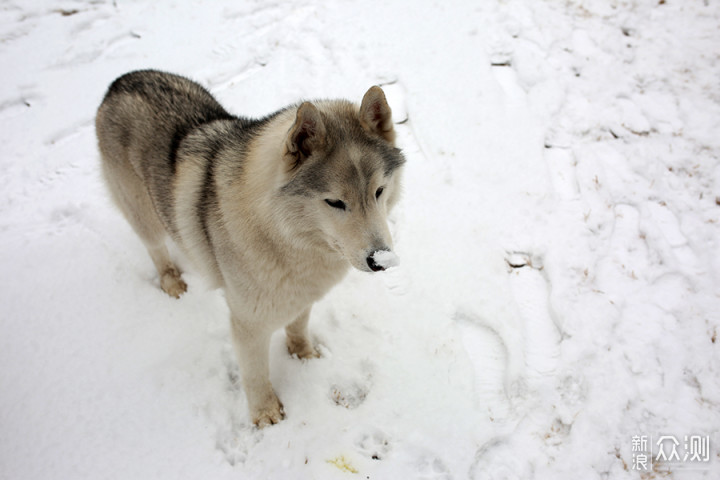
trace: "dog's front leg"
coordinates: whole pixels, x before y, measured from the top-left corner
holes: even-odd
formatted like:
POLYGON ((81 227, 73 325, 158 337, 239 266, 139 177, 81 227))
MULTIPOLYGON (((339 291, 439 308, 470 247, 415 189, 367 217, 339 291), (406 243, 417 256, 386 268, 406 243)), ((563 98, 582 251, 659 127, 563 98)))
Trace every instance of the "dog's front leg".
POLYGON ((261 322, 245 320, 233 314, 232 319, 232 334, 242 374, 243 383, 248 402, 251 420, 260 428, 280 422, 284 417, 283 406, 275 394, 269 379, 269 344, 272 331, 266 331, 265 325, 261 322))
POLYGON ((314 347, 308 333, 308 324, 311 307, 303 311, 294 322, 286 326, 286 341, 288 350, 291 355, 296 355, 302 359, 318 358, 321 357, 314 347))

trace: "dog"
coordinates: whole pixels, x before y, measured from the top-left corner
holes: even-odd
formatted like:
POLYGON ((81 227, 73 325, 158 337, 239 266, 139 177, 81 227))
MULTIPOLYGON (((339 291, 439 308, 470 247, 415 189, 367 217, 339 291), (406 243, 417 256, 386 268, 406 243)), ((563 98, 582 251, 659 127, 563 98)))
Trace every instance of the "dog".
POLYGON ((285 412, 269 380, 269 342, 273 331, 285 327, 288 352, 302 359, 319 357, 307 330, 311 307, 344 277, 350 266, 367 273, 383 270, 392 254, 393 243, 387 222, 388 213, 399 199, 402 170, 406 160, 396 145, 391 111, 381 87, 372 86, 357 105, 345 100, 304 101, 256 120, 229 114, 204 87, 186 78, 150 69, 124 74, 111 84, 96 114, 96 130, 103 174, 113 199, 145 245, 159 275, 161 289, 176 299, 188 289, 181 272, 169 256, 166 241, 169 236, 215 286, 224 289, 231 314, 232 335, 252 421, 260 428, 282 421, 285 412))

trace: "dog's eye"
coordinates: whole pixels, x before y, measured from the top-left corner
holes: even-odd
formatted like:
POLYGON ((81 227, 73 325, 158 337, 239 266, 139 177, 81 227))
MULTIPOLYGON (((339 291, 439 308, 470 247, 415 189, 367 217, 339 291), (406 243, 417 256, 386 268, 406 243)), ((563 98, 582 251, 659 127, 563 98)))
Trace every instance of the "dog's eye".
POLYGON ((340 200, 334 200, 326 199, 325 202, 330 206, 337 209, 344 210, 346 209, 346 206, 344 202, 340 200))
POLYGON ((379 187, 376 192, 375 195, 376 199, 380 199, 379 198, 382 194, 384 190, 384 187, 379 187))

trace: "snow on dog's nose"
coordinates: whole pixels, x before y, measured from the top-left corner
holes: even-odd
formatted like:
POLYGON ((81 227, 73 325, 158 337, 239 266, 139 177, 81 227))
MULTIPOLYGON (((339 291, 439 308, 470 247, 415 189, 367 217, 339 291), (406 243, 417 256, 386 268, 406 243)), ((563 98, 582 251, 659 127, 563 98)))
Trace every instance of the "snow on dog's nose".
POLYGON ((367 263, 370 269, 375 272, 379 271, 383 271, 387 269, 399 265, 399 258, 390 250, 377 250, 367 257, 367 263))

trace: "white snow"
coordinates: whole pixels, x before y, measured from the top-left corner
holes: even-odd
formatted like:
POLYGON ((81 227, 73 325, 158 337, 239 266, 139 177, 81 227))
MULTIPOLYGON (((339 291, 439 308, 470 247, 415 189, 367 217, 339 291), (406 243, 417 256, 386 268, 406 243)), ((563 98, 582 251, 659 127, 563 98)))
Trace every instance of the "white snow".
POLYGON ((0 479, 101 478, 530 479, 657 478, 719 478, 720 448, 720 161, 720 4, 708 0, 449 2, 192 1, 8 1, 0 7, 0 335, 0 479), (191 76, 206 85, 232 113, 259 116, 302 98, 360 98, 370 85, 381 83, 396 114, 398 140, 408 159, 402 200, 391 219, 395 248, 404 266, 376 276, 354 271, 312 310, 311 327, 323 357, 310 362, 289 357, 280 331, 271 344, 271 378, 288 416, 281 424, 259 431, 251 425, 228 330, 228 311, 223 296, 186 267, 189 290, 179 301, 164 295, 145 249, 109 199, 100 178, 93 126, 94 112, 111 80, 137 68, 157 68, 191 76), (678 436, 710 436, 709 463, 661 465, 641 476, 633 468, 635 435, 678 436))
POLYGON ((372 256, 376 264, 386 269, 399 266, 399 258, 394 252, 386 250, 380 250, 375 252, 374 252, 372 256))

